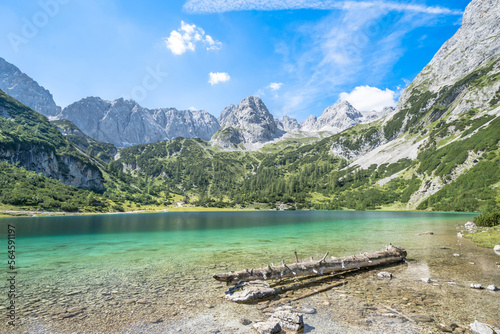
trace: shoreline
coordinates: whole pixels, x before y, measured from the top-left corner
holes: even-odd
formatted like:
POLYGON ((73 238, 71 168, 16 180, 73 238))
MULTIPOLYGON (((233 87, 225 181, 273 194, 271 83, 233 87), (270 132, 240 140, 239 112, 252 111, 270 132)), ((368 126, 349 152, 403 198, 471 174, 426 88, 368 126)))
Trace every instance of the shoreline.
POLYGON ((335 212, 339 211, 380 212, 395 212, 434 213, 473 214, 481 215, 481 212, 446 211, 415 210, 391 209, 367 210, 355 210, 351 209, 339 210, 315 210, 311 209, 291 210, 262 209, 246 208, 239 209, 229 208, 192 207, 170 207, 172 208, 135 210, 120 212, 74 212, 54 211, 19 210, 7 209, 0 210, 0 219, 6 218, 29 217, 52 217, 75 216, 111 215, 132 214, 153 213, 184 212, 188 213, 193 212, 261 212, 259 211, 266 212, 319 212, 330 211, 335 212))

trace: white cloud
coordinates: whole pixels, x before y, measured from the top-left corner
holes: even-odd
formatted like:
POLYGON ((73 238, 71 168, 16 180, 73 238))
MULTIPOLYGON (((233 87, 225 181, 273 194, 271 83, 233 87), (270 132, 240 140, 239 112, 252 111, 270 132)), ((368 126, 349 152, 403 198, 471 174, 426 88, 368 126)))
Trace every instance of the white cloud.
POLYGON ((212 86, 217 84, 219 83, 226 82, 230 80, 230 77, 228 73, 224 72, 210 72, 209 75, 209 81, 208 81, 212 86))
POLYGON ((187 0, 184 5, 184 10, 191 13, 219 13, 232 11, 263 10, 269 11, 274 10, 308 9, 325 10, 336 10, 334 9, 349 10, 355 9, 362 10, 372 8, 377 8, 385 10, 402 11, 410 11, 430 14, 443 15, 463 15, 461 11, 438 6, 429 6, 414 4, 406 4, 388 1, 362 1, 314 0, 234 0, 230 1, 224 0, 187 0))
POLYGON ((272 82, 274 83, 271 83, 266 87, 272 90, 273 91, 278 91, 283 85, 283 83, 278 83, 272 82))
POLYGON ((206 36, 205 41, 208 45, 206 49, 209 50, 220 50, 222 47, 222 43, 213 39, 211 36, 207 35, 206 36))
POLYGON ((397 94, 393 91, 388 89, 382 90, 378 88, 374 87, 366 86, 358 86, 350 93, 343 92, 339 96, 340 100, 347 101, 357 109, 361 111, 373 111, 371 110, 381 111, 385 107, 394 107, 396 104, 395 98, 397 94))
POLYGON ((193 24, 191 25, 181 21, 181 27, 178 29, 171 32, 169 37, 165 38, 165 44, 168 49, 170 49, 173 54, 177 55, 181 55, 188 51, 195 51, 196 44, 205 44, 207 50, 220 50, 222 46, 222 43, 213 39, 210 35, 207 35, 203 29, 193 24))

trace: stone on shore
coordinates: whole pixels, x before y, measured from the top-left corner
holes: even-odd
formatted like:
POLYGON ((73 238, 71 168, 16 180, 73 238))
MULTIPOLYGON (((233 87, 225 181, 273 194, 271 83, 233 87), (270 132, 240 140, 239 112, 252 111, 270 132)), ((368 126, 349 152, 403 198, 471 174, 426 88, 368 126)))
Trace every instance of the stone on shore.
POLYGON ((299 313, 308 314, 315 314, 317 312, 315 308, 307 307, 303 307, 301 308, 297 308, 297 309, 293 311, 295 311, 299 313))
POLYGON ((231 301, 236 302, 251 302, 259 300, 267 299, 273 297, 277 292, 267 283, 266 282, 257 280, 258 281, 244 282, 240 283, 229 289, 226 293, 225 298, 231 301))
POLYGON ((285 309, 283 310, 278 310, 272 315, 268 321, 273 321, 277 320, 282 329, 294 331, 301 331, 304 327, 303 314, 299 313, 294 313, 289 309, 285 309))
POLYGON ((254 324, 253 327, 259 334, 272 334, 279 333, 281 332, 281 328, 280 323, 276 320, 269 320, 265 322, 259 322, 254 324))
POLYGON ((476 225, 472 222, 468 221, 470 222, 468 222, 465 224, 465 228, 471 232, 472 232, 475 227, 476 229, 476 225))
POLYGON ((495 245, 494 247, 494 251, 499 252, 500 252, 500 245, 495 245))

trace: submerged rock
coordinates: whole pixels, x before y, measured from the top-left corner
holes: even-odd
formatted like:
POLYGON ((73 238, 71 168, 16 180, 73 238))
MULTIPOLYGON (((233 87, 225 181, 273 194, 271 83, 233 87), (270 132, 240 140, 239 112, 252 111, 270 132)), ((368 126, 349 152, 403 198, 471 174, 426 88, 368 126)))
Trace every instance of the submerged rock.
POLYGON ((440 330, 444 332, 448 332, 453 333, 451 332, 455 331, 453 330, 459 326, 455 324, 446 324, 440 323, 436 325, 440 330))
POLYGON ((391 275, 393 274, 388 272, 382 271, 384 272, 379 272, 377 275, 378 278, 381 279, 390 279, 394 276, 391 275))
POLYGON ((430 316, 426 315, 415 315, 411 317, 414 321, 419 322, 432 322, 433 320, 430 316))
POLYGON ((470 324, 470 328, 473 333, 478 334, 500 334, 500 329, 497 328, 484 323, 478 322, 477 319, 474 323, 470 324))

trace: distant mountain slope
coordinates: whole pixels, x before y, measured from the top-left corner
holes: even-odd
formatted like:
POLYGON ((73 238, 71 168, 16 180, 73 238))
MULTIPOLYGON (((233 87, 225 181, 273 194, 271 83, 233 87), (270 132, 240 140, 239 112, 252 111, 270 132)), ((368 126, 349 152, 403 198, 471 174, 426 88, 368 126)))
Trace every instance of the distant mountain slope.
POLYGON ((172 139, 176 137, 197 137, 209 140, 219 127, 217 120, 205 111, 177 110, 173 108, 148 109, 131 100, 118 99, 114 101, 106 101, 96 97, 88 97, 66 107, 58 117, 72 122, 86 134, 96 140, 113 144, 118 147, 123 147, 172 139))
POLYGON ((333 133, 337 133, 362 122, 363 115, 350 104, 346 101, 340 101, 334 105, 325 109, 319 118, 312 116, 307 119, 302 125, 301 130, 305 131, 314 132, 325 131, 333 133))
POLYGON ((41 86, 31 78, 22 72, 15 66, 9 63, 0 57, 0 89, 7 93, 7 94, 45 116, 54 116, 60 113, 61 109, 60 107, 56 105, 50 92, 41 86))

